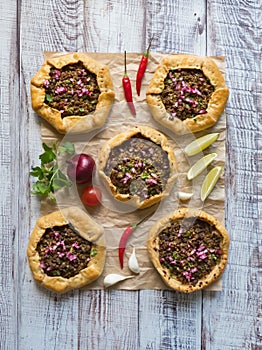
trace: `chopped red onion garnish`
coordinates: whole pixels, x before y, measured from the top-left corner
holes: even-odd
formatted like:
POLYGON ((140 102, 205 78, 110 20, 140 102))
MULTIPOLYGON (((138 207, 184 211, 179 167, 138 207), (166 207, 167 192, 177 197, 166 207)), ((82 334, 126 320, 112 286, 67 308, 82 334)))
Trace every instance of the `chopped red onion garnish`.
POLYGON ((44 87, 48 88, 50 84, 49 80, 44 80, 44 84, 43 82, 44 87))
POLYGON ((149 174, 152 175, 150 176, 156 179, 158 179, 158 175, 154 173, 149 174))
POLYGON ((73 254, 72 254, 69 252, 67 252, 66 255, 67 259, 71 262, 75 260, 77 260, 77 256, 73 254))
POLYGON ((58 80, 61 75, 61 71, 57 69, 53 71, 52 78, 53 78, 57 80, 58 80))
POLYGON ((79 249, 80 247, 77 243, 73 243, 72 247, 76 249, 79 249))
POLYGON ((67 92, 67 88, 65 87, 57 87, 55 91, 56 94, 61 94, 67 92))
POLYGON ((157 180, 150 178, 149 179, 145 179, 145 182, 152 185, 157 184, 157 180))
POLYGON ((78 75, 80 76, 84 76, 86 74, 84 69, 80 69, 82 70, 79 70, 78 75))
POLYGON ((44 268, 45 270, 46 266, 43 261, 40 261, 40 266, 43 270, 44 268))

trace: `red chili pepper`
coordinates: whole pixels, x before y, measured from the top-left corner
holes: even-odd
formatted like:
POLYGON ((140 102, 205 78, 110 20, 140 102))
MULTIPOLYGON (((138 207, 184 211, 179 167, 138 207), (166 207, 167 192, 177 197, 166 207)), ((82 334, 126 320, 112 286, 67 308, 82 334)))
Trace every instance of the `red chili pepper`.
POLYGON ((122 83, 126 100, 133 115, 136 115, 136 112, 134 104, 133 105, 132 89, 130 80, 127 74, 126 61, 126 52, 125 50, 124 68, 125 66, 124 75, 122 79, 122 83))
POLYGON ((148 62, 149 52, 153 38, 153 36, 150 40, 148 47, 146 51, 143 55, 141 59, 139 67, 137 72, 136 81, 136 88, 138 96, 140 96, 140 93, 142 81, 144 75, 148 62))
POLYGON ((124 231, 121 237, 119 244, 119 250, 118 248, 119 256, 119 260, 121 269, 123 269, 124 261, 124 254, 126 247, 127 241, 137 227, 137 226, 143 222, 153 214, 151 213, 148 215, 139 222, 138 223, 131 226, 129 225, 124 231))
POLYGON ((126 248, 126 244, 128 239, 132 234, 136 228, 137 226, 138 225, 134 225, 132 226, 128 226, 124 231, 121 237, 119 244, 119 260, 121 269, 123 269, 124 261, 124 253, 126 248))

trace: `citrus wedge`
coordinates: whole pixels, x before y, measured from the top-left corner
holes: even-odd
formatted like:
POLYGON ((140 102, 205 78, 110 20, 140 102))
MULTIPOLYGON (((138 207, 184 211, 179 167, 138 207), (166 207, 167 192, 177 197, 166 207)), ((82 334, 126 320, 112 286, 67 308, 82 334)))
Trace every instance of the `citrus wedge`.
POLYGON ((202 151, 212 144, 212 143, 218 139, 219 135, 219 133, 212 133, 205 135, 193 141, 188 145, 185 147, 184 151, 188 156, 192 156, 202 151))
POLYGON ((191 180, 196 177, 205 170, 210 163, 217 157, 217 153, 212 153, 203 157, 196 162, 189 170, 187 174, 188 181, 189 180, 191 180))
POLYGON ((207 174, 202 185, 201 192, 201 200, 204 201, 209 195, 212 191, 216 184, 222 172, 222 167, 220 166, 216 166, 207 174))

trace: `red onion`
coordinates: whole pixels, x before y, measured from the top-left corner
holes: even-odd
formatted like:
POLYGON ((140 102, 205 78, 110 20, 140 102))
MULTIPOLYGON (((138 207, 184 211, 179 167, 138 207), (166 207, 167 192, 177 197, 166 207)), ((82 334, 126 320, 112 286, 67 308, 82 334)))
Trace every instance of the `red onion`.
POLYGON ((88 154, 80 153, 82 154, 77 154, 75 155, 69 160, 66 162, 68 163, 67 174, 70 179, 70 180, 75 181, 80 184, 82 183, 86 183, 91 181, 93 173, 94 172, 96 167, 94 159, 89 155, 88 154))

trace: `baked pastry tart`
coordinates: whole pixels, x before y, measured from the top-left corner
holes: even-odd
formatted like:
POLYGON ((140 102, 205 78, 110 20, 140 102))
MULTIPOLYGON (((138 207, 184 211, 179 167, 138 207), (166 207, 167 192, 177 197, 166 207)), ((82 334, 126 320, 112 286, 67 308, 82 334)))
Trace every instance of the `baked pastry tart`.
POLYGON ((185 208, 181 208, 158 221, 152 228, 149 233, 149 237, 147 245, 149 255, 154 266, 165 283, 174 290, 187 293, 196 291, 206 287, 218 279, 224 271, 227 263, 229 243, 229 236, 226 230, 217 219, 203 211, 185 208))
POLYGON ((113 85, 108 67, 101 64, 84 53, 72 53, 47 59, 40 69, 31 80, 31 93, 32 107, 37 114, 48 122, 60 133, 64 134, 68 132, 77 133, 84 133, 103 126, 110 111, 115 95, 113 89, 113 85))
POLYGON ((216 124, 225 107, 228 98, 229 92, 222 74, 216 64, 211 58, 189 55, 177 54, 179 55, 169 55, 163 58, 156 70, 150 83, 147 92, 146 100, 153 117, 158 122, 177 134, 181 134, 194 133, 208 128, 216 124))
POLYGON ((145 126, 136 126, 125 132, 121 133, 104 144, 100 152, 98 166, 99 173, 113 197, 117 200, 125 202, 137 208, 145 208, 151 206, 167 196, 177 176, 177 165, 175 155, 166 137, 158 131, 152 128, 145 126))
POLYGON ((77 207, 70 207, 52 213, 42 217, 38 220, 34 229, 30 237, 27 252, 29 263, 34 279, 43 286, 49 289, 59 293, 65 292, 71 289, 80 288, 96 280, 101 274, 103 270, 105 261, 105 247, 103 235, 103 228, 89 217, 89 215, 77 207))

